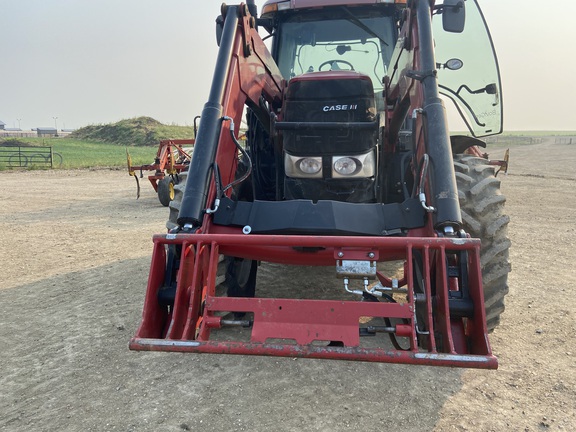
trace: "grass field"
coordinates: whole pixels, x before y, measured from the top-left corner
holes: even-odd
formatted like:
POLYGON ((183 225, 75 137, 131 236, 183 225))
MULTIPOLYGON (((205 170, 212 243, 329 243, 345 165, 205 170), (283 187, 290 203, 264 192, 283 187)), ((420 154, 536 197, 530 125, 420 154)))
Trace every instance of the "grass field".
MULTIPOLYGON (((133 165, 137 165, 153 163, 157 150, 157 145, 153 146, 132 146, 128 147, 116 144, 111 144, 93 141, 75 139, 71 138, 23 138, 18 139, 33 146, 45 146, 52 147, 53 152, 62 155, 62 165, 54 168, 69 169, 75 169, 101 167, 121 167, 126 166, 126 149, 127 147, 131 156, 133 165)), ((0 163, 0 170, 9 169, 6 163, 0 163)), ((32 166, 31 169, 41 169, 44 167, 36 166, 32 166)))

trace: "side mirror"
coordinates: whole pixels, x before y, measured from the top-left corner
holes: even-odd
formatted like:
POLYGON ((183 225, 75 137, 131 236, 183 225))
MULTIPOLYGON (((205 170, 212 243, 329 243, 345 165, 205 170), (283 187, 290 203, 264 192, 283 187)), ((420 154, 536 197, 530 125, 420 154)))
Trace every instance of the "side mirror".
POLYGON ((224 19, 222 15, 221 15, 217 17, 216 22, 216 39, 218 47, 220 46, 223 30, 224 19))
POLYGON ((464 30, 465 22, 465 4, 464 0, 444 0, 442 7, 442 17, 443 29, 447 32, 456 33, 460 33, 464 30))

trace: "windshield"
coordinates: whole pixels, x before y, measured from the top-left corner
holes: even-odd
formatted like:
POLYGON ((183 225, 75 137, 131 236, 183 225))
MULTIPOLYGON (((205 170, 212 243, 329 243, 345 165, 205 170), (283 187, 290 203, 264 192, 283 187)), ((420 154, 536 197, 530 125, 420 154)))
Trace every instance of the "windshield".
POLYGON ((478 137, 502 133, 502 99, 500 78, 498 65, 491 38, 480 10, 475 0, 466 0, 466 19, 464 31, 460 33, 450 33, 443 30, 441 16, 435 16, 434 23, 434 32, 436 44, 436 59, 440 92, 453 101, 472 134, 478 137), (461 69, 451 70, 447 66, 454 62, 454 58, 461 61, 461 69))
POLYGON ((303 73, 333 70, 353 70, 367 75, 371 78, 375 91, 383 89, 382 79, 387 73, 387 67, 398 35, 393 17, 393 10, 386 6, 374 8, 342 7, 304 13, 300 11, 287 18, 279 27, 279 39, 277 43, 277 62, 283 75, 287 80, 303 73))

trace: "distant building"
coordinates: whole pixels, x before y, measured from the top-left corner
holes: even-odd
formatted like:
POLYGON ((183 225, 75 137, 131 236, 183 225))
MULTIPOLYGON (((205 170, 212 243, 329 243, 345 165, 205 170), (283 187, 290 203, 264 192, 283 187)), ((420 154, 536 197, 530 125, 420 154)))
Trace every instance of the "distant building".
POLYGON ((5 130, 7 132, 20 132, 23 131, 19 128, 8 128, 2 127, 1 129, 5 130))
POLYGON ((0 122, 0 130, 4 130, 5 128, 5 123, 1 121, 0 122))
POLYGON ((50 127, 38 127, 37 129, 36 127, 37 136, 40 137, 45 137, 56 136, 58 135, 57 130, 56 128, 50 127))

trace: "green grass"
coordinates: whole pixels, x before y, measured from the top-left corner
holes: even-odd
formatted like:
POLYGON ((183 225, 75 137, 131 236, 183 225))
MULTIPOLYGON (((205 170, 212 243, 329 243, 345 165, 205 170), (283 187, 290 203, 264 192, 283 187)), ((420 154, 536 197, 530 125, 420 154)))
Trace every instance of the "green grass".
MULTIPOLYGON (((63 168, 115 167, 126 166, 126 146, 92 141, 69 138, 64 138, 60 139, 49 140, 54 152, 60 153, 63 158, 63 168)), ((154 162, 154 158, 158 148, 158 143, 152 146, 127 147, 131 157, 133 165, 149 164, 154 162)))
MULTIPOLYGON (((126 154, 126 146, 99 142, 87 140, 83 140, 63 137, 64 138, 21 138, 20 140, 28 143, 34 146, 51 146, 54 152, 62 155, 63 163, 60 168, 65 169, 74 169, 104 167, 127 167, 126 154)), ((153 163, 158 147, 158 143, 153 146, 149 146, 127 147, 131 156, 133 165, 149 164, 153 163)), ((8 168, 0 164, 0 170, 8 168)))

